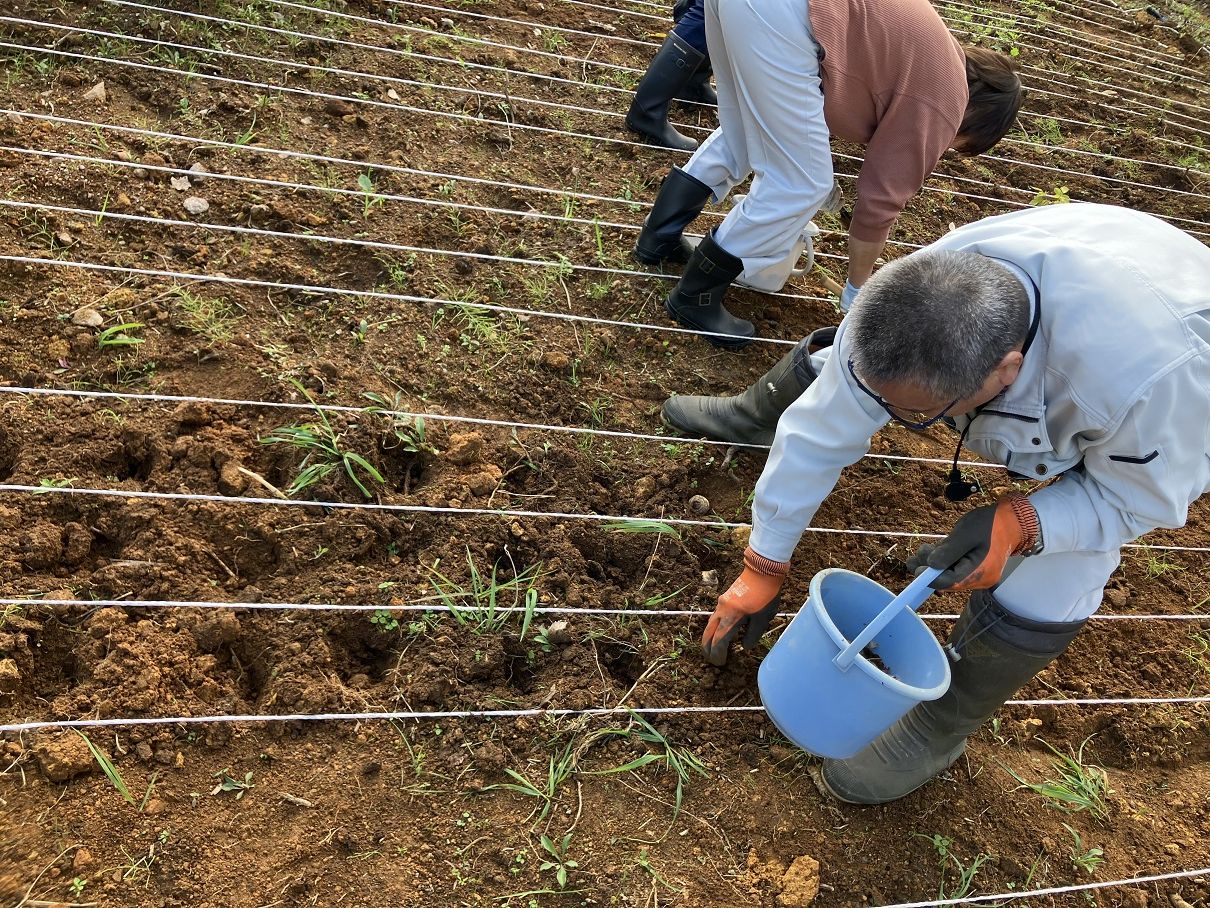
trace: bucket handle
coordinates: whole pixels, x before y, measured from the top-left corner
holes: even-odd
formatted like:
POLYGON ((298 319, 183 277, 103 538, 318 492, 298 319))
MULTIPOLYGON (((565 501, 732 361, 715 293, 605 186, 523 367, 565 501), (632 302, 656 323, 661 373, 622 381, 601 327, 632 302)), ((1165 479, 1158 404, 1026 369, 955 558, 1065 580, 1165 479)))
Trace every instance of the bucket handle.
POLYGON ((897 596, 876 616, 867 625, 848 646, 841 651, 833 660, 833 664, 842 671, 847 671, 857 656, 874 637, 881 631, 905 608, 914 612, 934 591, 929 585, 942 571, 938 569, 926 568, 897 596))

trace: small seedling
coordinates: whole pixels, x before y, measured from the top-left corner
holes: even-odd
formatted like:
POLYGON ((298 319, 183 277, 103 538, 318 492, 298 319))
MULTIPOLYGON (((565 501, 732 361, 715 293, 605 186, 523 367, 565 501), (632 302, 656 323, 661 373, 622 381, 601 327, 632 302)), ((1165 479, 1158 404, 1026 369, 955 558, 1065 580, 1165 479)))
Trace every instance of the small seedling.
POLYGON ((1059 758, 1051 765, 1058 775, 1058 780, 1048 780, 1038 783, 1027 782, 1011 769, 1005 768, 1023 787, 1044 797, 1056 808, 1070 812, 1087 811, 1099 821, 1108 822, 1110 809, 1105 797, 1113 793, 1109 787, 1107 773, 1102 767, 1083 763, 1084 750, 1089 739, 1084 739, 1074 756, 1063 754, 1045 741, 1042 742, 1059 758))
POLYGON ((386 438, 382 445, 385 451, 399 449, 408 453, 419 453, 426 452, 436 455, 441 452, 428 441, 425 420, 421 415, 412 416, 401 412, 403 408, 400 396, 397 392, 390 400, 384 395, 372 391, 363 395, 375 405, 365 408, 366 413, 383 417, 387 421, 386 438))
POLYGON ((389 610, 383 609, 377 609, 370 618, 370 622, 378 627, 384 633, 397 631, 401 625, 398 620, 389 610))
POLYGON ((109 781, 127 803, 134 807, 138 806, 133 797, 123 778, 108 756, 95 745, 87 735, 77 729, 73 729, 86 744, 93 758, 109 781))
POLYGON ((683 538, 681 533, 675 526, 664 521, 649 519, 636 519, 604 523, 603 528, 614 533, 645 534, 654 534, 667 535, 679 540, 683 538))
POLYGON ((469 626, 477 634, 499 631, 506 625, 512 612, 501 608, 518 609, 524 600, 522 624, 527 627, 532 618, 538 600, 535 584, 542 574, 542 566, 540 562, 518 572, 509 580, 498 580, 499 560, 493 565, 489 576, 484 576, 471 554, 468 546, 466 557, 469 573, 469 586, 458 583, 439 570, 440 559, 428 568, 431 582, 438 597, 460 625, 469 626), (512 603, 502 607, 501 596, 512 593, 512 603))
POLYGON ((341 435, 336 432, 325 412, 315 404, 309 393, 301 385, 294 383, 313 406, 318 422, 281 427, 258 439, 263 444, 288 444, 306 452, 299 473, 287 489, 288 494, 294 495, 327 478, 341 468, 366 499, 373 497, 362 477, 380 484, 385 484, 385 478, 365 457, 344 447, 341 442, 341 435))
POLYGON ((991 858, 991 854, 981 853, 968 865, 963 863, 952 851, 953 839, 938 833, 928 836, 917 833, 918 837, 925 838, 932 844, 938 855, 941 874, 939 885, 939 900, 964 900, 973 890, 975 877, 982 866, 991 858), (957 872, 954 888, 947 890, 946 881, 946 871, 951 862, 954 866, 957 872))
POLYGON ((1086 848, 1078 831, 1066 823, 1062 823, 1073 837, 1073 844, 1069 851, 1073 867, 1084 870, 1088 874, 1094 873, 1096 869, 1104 860, 1104 850, 1099 847, 1086 848))
POLYGON ((236 778, 230 775, 229 770, 225 769, 213 774, 219 781, 209 794, 213 796, 234 791, 236 800, 240 800, 246 792, 254 787, 252 771, 246 772, 242 780, 236 778))
POLYGON ((1044 190, 1038 190, 1037 193, 1030 203, 1033 206, 1039 206, 1057 204, 1066 204, 1072 201, 1069 194, 1069 188, 1065 186, 1056 186, 1049 193, 1044 190))
POLYGON ((68 888, 70 894, 74 897, 79 897, 84 891, 87 885, 87 880, 77 876, 70 881, 68 888))
POLYGON ((567 885, 570 871, 578 867, 578 863, 568 858, 567 854, 572 834, 568 833, 557 841, 546 835, 541 836, 540 841, 543 848, 551 857, 540 864, 539 871, 554 870, 559 889, 565 889, 567 885))
POLYGON ((538 784, 525 775, 507 767, 504 772, 515 782, 494 784, 484 787, 484 791, 498 789, 511 791, 537 799, 540 803, 531 813, 527 820, 537 815, 538 821, 545 819, 553 809, 555 799, 561 786, 572 776, 575 770, 576 755, 569 743, 558 757, 553 755, 549 757, 547 778, 538 784))
POLYGON ((357 184, 363 195, 363 218, 367 220, 371 210, 376 207, 383 207, 385 200, 383 196, 375 192, 375 188, 372 180, 368 173, 358 174, 357 184))
POLYGON ((677 778, 674 809, 674 817, 679 814, 682 805, 684 788, 695 775, 708 777, 707 766, 687 748, 670 742, 642 716, 632 711, 630 715, 631 725, 625 728, 604 729, 593 734, 597 737, 615 736, 620 737, 632 737, 655 749, 644 754, 620 766, 598 771, 594 774, 612 774, 635 771, 647 765, 655 764, 673 771, 677 778))
POLYGON ((105 349, 111 347, 139 346, 145 340, 134 335, 144 327, 143 323, 130 322, 112 326, 102 331, 97 336, 96 342, 99 349, 105 349))
POLYGON ((38 487, 33 493, 34 495, 43 494, 52 489, 65 488, 71 487, 77 479, 73 478, 59 478, 57 479, 43 478, 39 480, 38 487))

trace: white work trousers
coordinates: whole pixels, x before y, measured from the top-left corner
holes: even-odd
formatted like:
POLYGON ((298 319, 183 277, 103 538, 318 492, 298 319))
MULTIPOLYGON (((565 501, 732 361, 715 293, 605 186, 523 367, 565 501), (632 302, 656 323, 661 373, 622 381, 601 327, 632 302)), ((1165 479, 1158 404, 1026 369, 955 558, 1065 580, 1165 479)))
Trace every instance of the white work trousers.
POLYGON ((820 48, 810 31, 807 0, 705 0, 706 34, 715 75, 720 126, 701 145, 683 169, 710 188, 719 203, 737 185, 753 175, 751 189, 716 228, 715 241, 728 252, 742 260, 745 269, 739 280, 758 286, 782 286, 795 264, 794 245, 834 186, 828 129, 824 116, 819 62, 820 48))

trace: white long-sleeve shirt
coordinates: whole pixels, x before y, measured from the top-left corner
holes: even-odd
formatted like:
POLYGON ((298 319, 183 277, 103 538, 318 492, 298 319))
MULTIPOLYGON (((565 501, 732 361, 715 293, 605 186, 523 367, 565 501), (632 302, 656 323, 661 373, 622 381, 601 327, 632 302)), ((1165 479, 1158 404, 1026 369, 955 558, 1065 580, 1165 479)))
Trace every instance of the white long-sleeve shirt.
MULTIPOLYGON (((1061 480, 1029 495, 1039 515, 1047 554, 1103 552, 1116 554, 1121 545, 1154 528, 1183 526, 1190 504, 1210 489, 1210 249, 1157 218, 1113 206, 1069 204, 1030 209, 979 221, 951 233, 928 248, 978 252, 1006 263, 1039 299, 1040 327, 1014 384, 979 413, 968 434, 967 447, 1017 473, 1043 481, 1064 474, 1061 480)), ((878 404, 856 386, 846 367, 849 343, 843 322, 832 351, 818 378, 782 416, 766 468, 756 488, 751 545, 765 557, 786 562, 842 470, 868 452, 871 436, 889 420, 878 404)), ((946 338, 921 338, 921 343, 944 343, 946 338)))

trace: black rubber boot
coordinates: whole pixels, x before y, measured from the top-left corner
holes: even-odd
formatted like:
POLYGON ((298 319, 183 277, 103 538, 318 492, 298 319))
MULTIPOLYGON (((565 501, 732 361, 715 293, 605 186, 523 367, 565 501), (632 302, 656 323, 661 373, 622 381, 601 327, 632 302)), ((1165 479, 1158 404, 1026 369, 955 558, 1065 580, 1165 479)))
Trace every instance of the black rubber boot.
POLYGON ((653 265, 667 261, 687 262, 694 249, 683 239, 683 231, 701 212, 713 194, 710 188, 678 167, 673 167, 663 181, 651 210, 645 221, 634 248, 634 255, 642 263, 653 265))
POLYGON ((709 56, 707 53, 684 87, 675 97, 680 101, 708 104, 717 106, 718 100, 716 92, 710 84, 710 78, 713 72, 709 56))
POLYGON ((1085 621, 1044 623, 1021 618, 1005 611, 988 591, 974 591, 952 633, 949 646, 952 680, 947 693, 937 700, 922 702, 857 755, 846 760, 826 760, 821 773, 824 786, 836 799, 855 804, 880 804, 905 796, 953 764, 964 751, 967 737, 979 728, 1009 698, 1062 653, 1083 626, 1085 621))
POLYGON ((743 270, 742 260, 730 254, 715 242, 712 233, 706 236, 693 252, 677 285, 665 300, 666 311, 681 325, 699 331, 733 336, 727 337, 706 336, 712 345, 729 350, 737 350, 747 346, 755 335, 753 323, 734 317, 724 306, 722 301, 728 287, 743 270))
POLYGON ((722 397, 687 395, 670 397, 663 406, 661 414, 664 423, 691 437, 703 437, 736 443, 767 445, 772 444, 778 420, 787 407, 800 396, 817 376, 810 359, 810 354, 833 344, 837 328, 827 327, 815 331, 784 356, 760 379, 739 395, 722 397))
POLYGON ((626 126, 655 145, 691 152, 697 148, 698 142, 679 133, 667 120, 671 100, 684 89, 705 56, 680 38, 674 32, 670 32, 649 66, 637 89, 626 117, 626 126))

